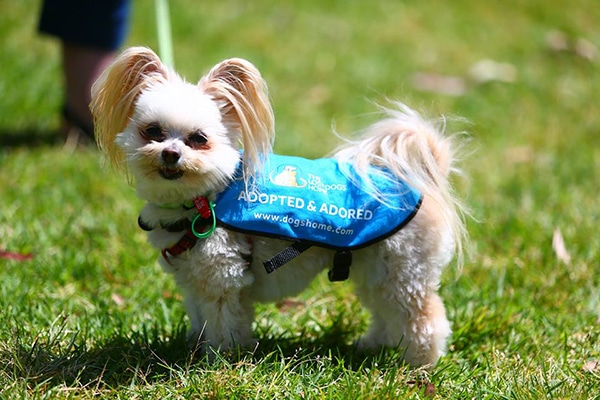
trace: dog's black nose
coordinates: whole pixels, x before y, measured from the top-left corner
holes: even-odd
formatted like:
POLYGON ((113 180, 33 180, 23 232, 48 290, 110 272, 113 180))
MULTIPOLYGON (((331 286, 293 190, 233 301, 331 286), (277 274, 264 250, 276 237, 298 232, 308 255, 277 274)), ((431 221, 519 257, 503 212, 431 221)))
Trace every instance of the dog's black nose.
POLYGON ((173 164, 177 163, 181 156, 181 154, 179 150, 172 148, 166 148, 162 151, 161 155, 166 164, 173 164))

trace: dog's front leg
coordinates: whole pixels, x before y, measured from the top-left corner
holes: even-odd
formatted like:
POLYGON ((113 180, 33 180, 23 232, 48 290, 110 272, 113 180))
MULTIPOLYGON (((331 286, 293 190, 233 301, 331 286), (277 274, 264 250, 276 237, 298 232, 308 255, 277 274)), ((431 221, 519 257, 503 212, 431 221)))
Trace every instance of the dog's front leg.
POLYGON ((248 347, 256 343, 252 338, 252 324, 254 317, 253 303, 245 295, 254 280, 247 262, 247 255, 250 250, 244 239, 218 228, 212 236, 196 246, 190 257, 190 268, 183 279, 177 279, 184 293, 186 308, 191 324, 191 328, 188 337, 190 344, 205 351, 211 348, 224 351, 230 350, 235 346, 248 347))
POLYGON ((200 348, 210 356, 213 351, 228 351, 238 346, 242 348, 249 348, 256 344, 256 340, 252 339, 252 323, 254 316, 253 305, 249 302, 245 304, 240 293, 235 294, 231 292, 224 296, 206 301, 200 304, 200 310, 205 319, 201 323, 202 326, 192 326, 192 330, 195 332, 202 328, 202 336, 192 335, 190 339, 197 337, 196 345, 200 345, 200 348))
POLYGON ((254 310, 252 302, 244 297, 241 289, 231 287, 220 293, 215 293, 216 285, 209 289, 205 286, 191 285, 189 281, 184 285, 180 285, 184 296, 184 303, 191 325, 186 338, 191 348, 199 350, 203 353, 212 354, 207 350, 211 348, 217 351, 226 351, 238 346, 247 348, 257 343, 252 337, 252 324, 254 317, 254 310))

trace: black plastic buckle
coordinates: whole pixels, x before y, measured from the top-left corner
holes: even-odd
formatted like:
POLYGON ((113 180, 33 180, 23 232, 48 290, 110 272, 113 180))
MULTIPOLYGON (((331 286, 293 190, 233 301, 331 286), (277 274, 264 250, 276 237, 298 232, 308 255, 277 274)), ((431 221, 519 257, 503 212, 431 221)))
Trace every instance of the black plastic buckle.
POLYGON ((333 268, 328 271, 328 277, 331 282, 342 281, 347 280, 349 276, 350 271, 350 267, 352 263, 352 251, 337 251, 334 256, 333 264, 333 268))

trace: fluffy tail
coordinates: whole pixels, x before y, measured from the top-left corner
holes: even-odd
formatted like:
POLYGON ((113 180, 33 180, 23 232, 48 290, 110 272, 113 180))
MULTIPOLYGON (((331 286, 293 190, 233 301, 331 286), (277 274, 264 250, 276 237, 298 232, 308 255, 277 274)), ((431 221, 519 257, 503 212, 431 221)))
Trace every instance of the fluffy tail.
POLYGON ((443 129, 439 128, 402 103, 396 103, 396 109, 383 109, 387 117, 369 127, 358 140, 348 142, 337 150, 333 156, 340 161, 351 163, 364 181, 368 182, 367 171, 370 165, 384 168, 396 177, 404 181, 422 193, 424 197, 437 204, 447 229, 452 232, 459 262, 462 262, 463 244, 467 237, 464 221, 465 210, 456 196, 450 181, 450 174, 461 172, 455 165, 455 137, 443 135, 443 129))

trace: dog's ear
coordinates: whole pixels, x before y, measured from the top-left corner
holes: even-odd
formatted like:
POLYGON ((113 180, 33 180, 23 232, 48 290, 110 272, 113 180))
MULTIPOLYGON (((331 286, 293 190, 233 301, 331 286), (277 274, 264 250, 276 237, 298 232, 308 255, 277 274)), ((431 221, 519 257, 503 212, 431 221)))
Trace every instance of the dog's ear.
POLYGON ((243 59, 235 58, 225 60, 213 67, 207 75, 200 80, 199 87, 219 103, 224 124, 231 130, 238 132, 239 137, 233 139, 240 140, 244 150, 244 174, 247 181, 261 168, 264 158, 272 149, 274 134, 274 118, 268 94, 267 86, 260 73, 253 64, 243 59))
POLYGON ((115 142, 115 137, 124 130, 133 112, 136 100, 140 94, 144 90, 151 84, 168 80, 169 72, 168 68, 162 64, 158 56, 150 49, 143 47, 132 47, 121 53, 117 58, 99 77, 92 87, 92 101, 90 105, 94 120, 96 140, 100 148, 108 157, 113 166, 125 170, 124 155, 115 142))

